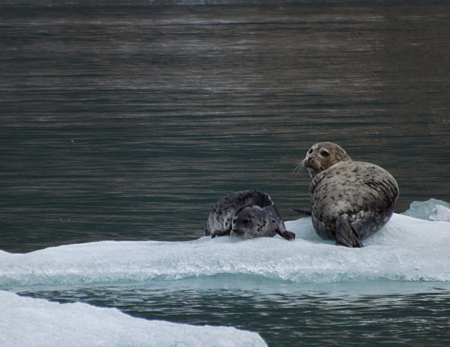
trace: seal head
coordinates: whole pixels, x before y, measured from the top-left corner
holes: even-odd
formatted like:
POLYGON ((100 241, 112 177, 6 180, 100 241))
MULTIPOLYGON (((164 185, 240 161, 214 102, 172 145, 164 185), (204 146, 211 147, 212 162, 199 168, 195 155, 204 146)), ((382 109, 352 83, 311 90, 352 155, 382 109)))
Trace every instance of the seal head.
POLYGON ((337 244, 349 247, 362 247, 362 240, 372 235, 384 226, 392 216, 399 193, 399 189, 396 181, 387 171, 378 166, 371 163, 352 161, 345 151, 336 144, 325 142, 316 144, 309 149, 302 163, 308 170, 311 178, 310 193, 311 213, 312 223, 316 232, 321 238, 336 240, 337 244))
POLYGON ((276 207, 270 197, 262 191, 242 191, 230 194, 219 200, 212 209, 209 215, 205 231, 205 235, 211 235, 211 238, 227 235, 249 239, 259 237, 272 237, 277 234, 287 240, 291 240, 295 239, 295 234, 286 230, 284 223, 276 207))
POLYGON ((302 162, 302 166, 306 167, 311 179, 319 173, 327 169, 333 165, 339 162, 346 161, 351 161, 351 159, 345 151, 345 150, 336 144, 329 142, 324 142, 313 145, 308 151, 305 158, 302 162))

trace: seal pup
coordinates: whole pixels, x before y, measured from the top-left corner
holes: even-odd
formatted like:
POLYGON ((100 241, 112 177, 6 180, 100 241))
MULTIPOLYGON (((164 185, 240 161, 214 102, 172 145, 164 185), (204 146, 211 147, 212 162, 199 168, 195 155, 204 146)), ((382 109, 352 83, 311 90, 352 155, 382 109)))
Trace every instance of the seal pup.
MULTIPOLYGON (((316 232, 321 238, 336 240, 336 244, 348 247, 363 247, 362 240, 372 235, 386 224, 392 216, 399 193, 399 189, 396 181, 387 171, 376 165, 364 162, 353 161, 341 147, 333 143, 325 142, 313 145, 308 151, 305 158, 302 162, 302 166, 306 167, 311 179, 310 190, 311 195, 310 199, 312 224, 316 232)), ((296 210, 300 213, 306 215, 308 211, 296 210)))
POLYGON ((284 223, 276 207, 270 197, 263 192, 254 190, 248 190, 233 193, 226 196, 219 200, 214 206, 209 214, 205 231, 205 235, 211 235, 211 238, 228 235, 249 239, 259 237, 273 237, 276 233, 287 240, 295 240, 295 234, 286 230, 284 223))

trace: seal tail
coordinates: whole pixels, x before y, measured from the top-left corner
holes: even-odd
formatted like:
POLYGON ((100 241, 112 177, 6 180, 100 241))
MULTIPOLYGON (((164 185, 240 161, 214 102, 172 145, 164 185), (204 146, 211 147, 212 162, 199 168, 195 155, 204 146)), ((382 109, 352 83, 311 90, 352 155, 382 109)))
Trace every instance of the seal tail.
POLYGON ((345 246, 345 247, 362 248, 363 246, 362 242, 360 241, 358 236, 356 232, 349 224, 347 219, 342 215, 337 218, 335 223, 336 229, 336 245, 345 246))

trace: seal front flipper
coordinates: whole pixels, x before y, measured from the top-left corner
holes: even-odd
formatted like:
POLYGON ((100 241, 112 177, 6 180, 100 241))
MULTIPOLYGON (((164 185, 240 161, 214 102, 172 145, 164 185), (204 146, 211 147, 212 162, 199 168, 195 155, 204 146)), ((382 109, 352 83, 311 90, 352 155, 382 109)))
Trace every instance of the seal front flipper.
POLYGON ((306 210, 294 208, 292 208, 292 210, 298 213, 303 216, 311 216, 311 212, 310 210, 306 210))
POLYGON ((291 241, 295 240, 295 233, 286 230, 282 231, 281 232, 278 228, 275 232, 280 236, 285 239, 289 241, 291 241))
POLYGON ((225 236, 230 235, 231 229, 227 229, 225 230, 216 230, 211 233, 211 238, 213 238, 217 236, 225 236))
POLYGON ((336 244, 347 247, 351 247, 360 248, 364 246, 359 239, 355 231, 349 224, 347 219, 341 214, 336 220, 335 224, 336 228, 336 244))

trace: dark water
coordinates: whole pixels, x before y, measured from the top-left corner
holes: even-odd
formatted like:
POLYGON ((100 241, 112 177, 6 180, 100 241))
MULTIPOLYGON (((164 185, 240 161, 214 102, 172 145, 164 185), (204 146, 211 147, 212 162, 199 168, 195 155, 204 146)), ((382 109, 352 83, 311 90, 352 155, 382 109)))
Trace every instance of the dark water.
POLYGON ((200 289, 201 285, 187 286, 183 288, 143 286, 135 287, 112 286, 105 288, 84 288, 41 290, 30 292, 23 292, 24 295, 55 300, 63 303, 81 301, 100 306, 117 308, 136 317, 151 319, 161 319, 183 323, 205 325, 225 325, 258 332, 270 346, 378 346, 382 345, 397 346, 448 346, 450 339, 448 328, 450 321, 450 288, 445 284, 446 289, 428 284, 423 286, 424 292, 415 292, 417 285, 405 283, 396 284, 382 283, 348 284, 328 284, 312 286, 303 286, 292 284, 279 284, 277 293, 258 289, 258 279, 253 283, 247 279, 245 283, 238 283, 244 287, 240 288, 230 282, 224 281, 219 284, 217 289, 200 289))
POLYGON ((439 4, 383 6, 302 3, 277 5, 179 6, 91 6, 15 7, 2 9, 0 33, 1 162, 0 183, 1 230, 0 249, 23 252, 60 244, 108 239, 190 240, 201 236, 208 210, 221 196, 236 190, 256 188, 268 192, 276 202, 284 218, 289 220, 297 217, 290 207, 307 205, 308 175, 292 176, 292 170, 315 141, 333 141, 341 144, 354 159, 371 161, 388 169, 398 180, 401 190, 397 211, 404 211, 412 201, 434 198, 450 201, 450 115, 450 61, 450 7, 439 4))
MULTIPOLYGON (((411 202, 433 198, 450 201, 450 6, 442 2, 341 2, 337 1, 261 2, 220 2, 199 6, 170 2, 82 2, 48 1, 44 6, 42 2, 21 0, 0 5, 0 249, 12 252, 26 252, 51 246, 101 240, 192 240, 201 236, 210 207, 222 196, 236 190, 259 189, 270 193, 286 221, 298 218, 290 207, 308 207, 308 175, 291 173, 312 143, 331 140, 343 146, 354 160, 370 161, 386 168, 397 180, 402 192, 395 212, 405 211, 411 202)), ((449 294, 395 295, 393 301, 384 297, 360 297, 355 306, 350 299, 330 307, 321 297, 272 298, 251 299, 228 292, 189 294, 179 290, 160 307, 152 301, 141 305, 132 301, 135 296, 154 294, 127 291, 116 301, 110 289, 96 290, 82 298, 67 288, 52 295, 38 294, 58 300, 78 299, 100 305, 115 306, 134 315, 155 318, 164 310, 171 321, 233 325, 260 332, 271 346, 292 345, 293 340, 305 345, 358 345, 367 338, 373 344, 448 345, 441 323, 449 320, 449 294), (270 327, 252 324, 255 313, 265 316, 270 327), (335 329, 320 341, 325 326, 335 329), (219 313, 228 317, 223 323, 215 315, 219 313), (217 299, 217 306, 207 304, 217 299)))

